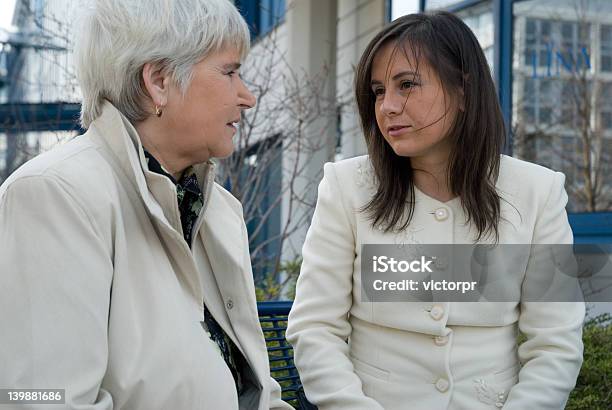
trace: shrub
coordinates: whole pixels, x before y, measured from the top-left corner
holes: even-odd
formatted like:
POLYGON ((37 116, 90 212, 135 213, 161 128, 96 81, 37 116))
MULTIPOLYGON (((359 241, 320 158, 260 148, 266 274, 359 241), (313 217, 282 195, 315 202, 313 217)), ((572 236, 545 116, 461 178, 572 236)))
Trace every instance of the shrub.
POLYGON ((590 319, 585 323, 583 336, 584 346, 584 361, 575 388, 571 394, 566 409, 570 410, 607 410, 612 409, 612 316, 606 313, 590 319))

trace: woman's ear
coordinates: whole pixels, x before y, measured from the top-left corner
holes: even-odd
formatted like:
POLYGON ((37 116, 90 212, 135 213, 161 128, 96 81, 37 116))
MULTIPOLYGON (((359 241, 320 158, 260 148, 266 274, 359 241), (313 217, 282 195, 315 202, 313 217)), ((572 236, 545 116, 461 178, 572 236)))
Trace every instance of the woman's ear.
POLYGON ((146 63, 143 67, 142 72, 142 76, 145 87, 153 103, 157 107, 163 107, 167 104, 169 89, 170 79, 169 77, 161 65, 156 63, 146 63))

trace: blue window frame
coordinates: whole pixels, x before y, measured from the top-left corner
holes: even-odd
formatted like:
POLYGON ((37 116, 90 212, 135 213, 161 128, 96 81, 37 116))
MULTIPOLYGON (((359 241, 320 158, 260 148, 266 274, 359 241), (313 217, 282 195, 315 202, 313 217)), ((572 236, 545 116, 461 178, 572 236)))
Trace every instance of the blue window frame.
POLYGON ((275 26, 284 20, 286 0, 236 0, 235 4, 247 22, 250 29, 252 38, 256 38, 265 34, 272 30, 275 26))

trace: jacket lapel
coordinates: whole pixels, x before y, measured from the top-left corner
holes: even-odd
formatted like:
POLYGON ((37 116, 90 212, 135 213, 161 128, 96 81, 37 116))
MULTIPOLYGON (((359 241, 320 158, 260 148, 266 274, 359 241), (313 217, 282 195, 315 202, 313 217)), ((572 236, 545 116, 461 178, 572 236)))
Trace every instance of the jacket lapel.
MULTIPOLYGON (((231 211, 228 204, 216 187, 205 186, 203 191, 209 193, 210 197, 206 201, 201 228, 198 233, 208 256, 212 273, 200 275, 188 248, 177 231, 168 220, 162 208, 151 192, 144 174, 146 165, 143 149, 138 134, 130 122, 109 102, 105 102, 102 115, 92 124, 93 137, 102 148, 103 155, 110 153, 109 160, 117 166, 137 191, 145 207, 160 229, 160 233, 167 237, 166 243, 169 247, 169 252, 178 255, 173 259, 180 265, 179 270, 200 305, 206 299, 208 309, 217 321, 238 347, 247 355, 243 347, 248 345, 248 340, 241 345, 231 324, 226 309, 227 302, 231 299, 236 303, 252 305, 245 299, 250 298, 253 290, 247 287, 247 271, 250 276, 250 270, 244 265, 248 258, 241 218, 231 211)), ((208 163, 197 167, 198 178, 206 179, 209 185, 214 185, 212 179, 208 181, 212 169, 208 163)), ((256 311, 251 314, 257 315, 256 311)))
POLYGON ((161 207, 153 197, 147 186, 143 170, 146 163, 144 157, 143 149, 136 130, 128 120, 109 102, 105 102, 101 116, 93 122, 91 128, 98 138, 96 142, 110 150, 115 164, 119 166, 127 178, 137 189, 149 213, 162 222, 169 225, 161 207))
MULTIPOLYGON (((104 102, 102 115, 91 124, 92 140, 102 148, 100 152, 121 171, 128 183, 134 187, 142 201, 145 208, 159 229, 159 233, 166 237, 165 243, 169 246, 168 251, 174 255, 173 259, 179 266, 178 272, 196 299, 201 303, 201 285, 197 269, 191 257, 188 245, 183 243, 181 235, 169 221, 162 208, 149 189, 144 173, 147 168, 143 149, 137 132, 130 122, 109 102, 104 102)), ((172 185, 170 181, 165 181, 164 177, 154 175, 156 185, 152 189, 163 189, 162 184, 172 185)))
POLYGON ((215 187, 210 192, 210 197, 200 232, 201 239, 209 259, 213 278, 204 278, 204 293, 208 300, 214 300, 214 296, 208 294, 212 293, 211 285, 215 284, 222 299, 220 303, 209 306, 211 312, 240 349, 244 351, 236 336, 236 332, 230 324, 226 306, 230 299, 234 303, 246 303, 250 290, 246 287, 245 278, 245 262, 246 258, 244 246, 245 241, 241 219, 229 210, 229 205, 215 187))

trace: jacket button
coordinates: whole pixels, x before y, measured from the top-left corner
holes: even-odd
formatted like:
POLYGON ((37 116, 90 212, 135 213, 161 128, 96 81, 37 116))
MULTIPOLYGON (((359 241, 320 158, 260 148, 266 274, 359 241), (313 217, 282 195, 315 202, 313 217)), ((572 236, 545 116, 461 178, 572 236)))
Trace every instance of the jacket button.
POLYGON ((433 306, 430 312, 430 316, 435 320, 439 320, 443 317, 444 313, 444 308, 438 305, 434 305, 436 306, 433 306))
POLYGON ((439 346, 443 346, 447 344, 448 340, 448 337, 446 336, 436 336, 434 339, 434 341, 435 345, 439 346))
POLYGON ((449 213, 447 209, 445 208, 439 208, 434 211, 434 216, 437 221, 444 221, 449 218, 449 213))
POLYGON ((233 309, 234 305, 234 303, 232 299, 230 298, 228 298, 226 304, 226 308, 229 310, 233 309))
POLYGON ((447 391, 449 388, 449 383, 446 379, 442 378, 441 378, 436 381, 435 386, 437 390, 443 393, 447 391))

